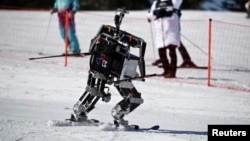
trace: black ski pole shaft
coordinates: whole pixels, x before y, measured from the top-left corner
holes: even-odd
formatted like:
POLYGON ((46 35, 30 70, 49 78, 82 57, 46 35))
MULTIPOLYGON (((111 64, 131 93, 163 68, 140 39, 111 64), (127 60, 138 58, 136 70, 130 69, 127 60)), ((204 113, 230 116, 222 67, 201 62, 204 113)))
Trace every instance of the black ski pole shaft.
POLYGON ((63 54, 61 55, 55 55, 49 56, 39 57, 29 58, 29 60, 33 60, 42 59, 50 58, 61 57, 66 56, 63 54))
POLYGON ((54 58, 58 57, 71 56, 75 56, 82 55, 87 56, 85 55, 90 55, 90 53, 86 52, 82 53, 72 54, 67 54, 55 55, 49 56, 39 57, 29 58, 29 60, 34 60, 41 59, 54 58))
POLYGON ((155 52, 155 45, 154 41, 155 43, 154 39, 152 26, 151 22, 149 23, 150 27, 150 32, 151 36, 152 48, 154 56, 154 59, 156 59, 155 52))
POLYGON ((160 76, 163 74, 159 74, 153 73, 155 74, 150 74, 143 76, 136 77, 125 79, 114 81, 115 83, 125 81, 129 81, 138 79, 142 79, 142 81, 146 80, 143 78, 147 78, 156 76, 160 76))

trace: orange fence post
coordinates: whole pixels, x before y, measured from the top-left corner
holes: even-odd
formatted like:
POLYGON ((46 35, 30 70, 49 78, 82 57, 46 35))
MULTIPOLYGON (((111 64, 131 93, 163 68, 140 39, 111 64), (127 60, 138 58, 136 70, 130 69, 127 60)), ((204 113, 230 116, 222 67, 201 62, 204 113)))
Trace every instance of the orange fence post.
POLYGON ((66 12, 65 19, 65 40, 64 38, 65 42, 65 54, 64 59, 65 61, 64 66, 67 66, 68 60, 68 56, 67 58, 68 52, 69 43, 68 39, 68 35, 69 21, 69 12, 66 12))
POLYGON ((208 34, 208 70, 207 68, 208 72, 207 85, 210 86, 211 84, 210 79, 211 81, 211 45, 212 31, 212 19, 209 19, 208 34))

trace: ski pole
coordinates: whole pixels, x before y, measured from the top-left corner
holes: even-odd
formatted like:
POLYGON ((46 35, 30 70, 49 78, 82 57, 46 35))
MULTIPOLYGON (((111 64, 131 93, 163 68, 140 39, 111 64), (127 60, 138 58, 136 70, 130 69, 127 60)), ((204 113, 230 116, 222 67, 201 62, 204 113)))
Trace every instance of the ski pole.
POLYGON ((144 77, 145 78, 146 78, 158 76, 162 76, 162 74, 158 74, 154 73, 152 74, 148 74, 144 76, 142 76, 130 78, 119 80, 113 81, 114 83, 118 83, 124 81, 129 81, 133 80, 140 79, 143 81, 145 81, 144 77))
POLYGON ((52 17, 52 13, 49 18, 49 21, 47 26, 46 37, 45 35, 46 38, 45 39, 47 40, 47 37, 50 25, 52 17))
MULTIPOLYGON (((52 13, 49 18, 48 24, 46 29, 46 33, 44 39, 44 43, 47 43, 47 38, 48 34, 51 21, 52 17, 52 13)), ((41 53, 40 51, 41 55, 43 51, 44 53, 45 51, 44 46, 42 51, 41 53)), ((43 45, 45 46, 47 45, 43 45)))
POLYGON ((204 51, 196 44, 189 39, 181 33, 182 37, 184 38, 197 48, 206 55, 209 55, 204 51))
POLYGON ((29 60, 35 60, 40 59, 53 58, 59 57, 72 56, 80 56, 81 55, 86 56, 91 54, 88 52, 82 52, 84 53, 79 53, 75 54, 77 53, 73 54, 67 54, 55 55, 49 56, 39 57, 29 58, 29 60))
POLYGON ((155 46, 154 41, 155 43, 153 35, 152 25, 150 21, 149 26, 150 24, 150 29, 151 37, 152 45, 153 49, 154 59, 156 59, 155 52, 155 46))

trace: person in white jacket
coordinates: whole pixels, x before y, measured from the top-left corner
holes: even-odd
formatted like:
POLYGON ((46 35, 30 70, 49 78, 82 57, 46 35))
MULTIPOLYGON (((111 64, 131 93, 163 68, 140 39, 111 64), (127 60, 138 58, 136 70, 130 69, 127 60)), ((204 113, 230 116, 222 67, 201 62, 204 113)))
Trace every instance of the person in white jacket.
POLYGON ((154 22, 156 33, 155 45, 158 50, 159 56, 161 61, 163 65, 164 73, 163 71, 163 76, 166 78, 176 78, 177 62, 176 48, 180 46, 180 20, 179 18, 180 10, 179 10, 182 3, 182 0, 155 0, 152 4, 151 8, 148 14, 148 20, 149 22, 154 21, 154 22), (167 49, 169 49, 169 54, 168 52, 169 57, 167 55, 167 49), (170 61, 167 59, 170 58, 170 61))
POLYGON ((245 4, 245 6, 247 14, 247 18, 250 18, 250 0, 248 0, 245 4))

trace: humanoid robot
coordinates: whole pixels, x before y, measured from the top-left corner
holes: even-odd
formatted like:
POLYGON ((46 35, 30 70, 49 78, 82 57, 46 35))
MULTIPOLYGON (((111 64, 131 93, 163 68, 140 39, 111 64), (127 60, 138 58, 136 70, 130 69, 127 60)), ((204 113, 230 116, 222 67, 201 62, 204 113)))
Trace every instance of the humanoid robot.
POLYGON ((114 21, 116 27, 108 25, 102 25, 96 35, 91 41, 89 51, 91 55, 90 60, 90 68, 86 88, 84 92, 77 102, 73 107, 73 113, 70 119, 79 122, 87 120, 87 114, 94 109, 96 104, 100 99, 105 102, 109 102, 111 99, 111 94, 109 91, 109 85, 114 85, 123 99, 112 108, 111 114, 113 117, 115 126, 128 125, 128 121, 124 120, 124 116, 127 115, 134 110, 145 101, 141 98, 141 93, 137 91, 132 82, 135 78, 139 78, 144 81, 145 71, 145 67, 144 56, 146 48, 146 43, 144 40, 125 31, 120 30, 120 26, 125 15, 128 11, 126 9, 122 9, 118 8, 115 13, 114 21), (138 51, 138 55, 135 55, 130 52, 131 47, 136 49, 138 51), (139 73, 137 73, 137 66, 139 66, 139 73))

